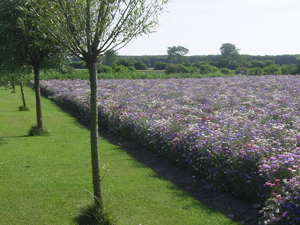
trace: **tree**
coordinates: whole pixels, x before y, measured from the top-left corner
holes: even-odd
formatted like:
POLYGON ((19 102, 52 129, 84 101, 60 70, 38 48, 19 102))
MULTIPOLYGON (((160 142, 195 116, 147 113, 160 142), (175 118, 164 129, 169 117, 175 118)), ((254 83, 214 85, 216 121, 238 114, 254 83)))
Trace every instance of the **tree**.
POLYGON ((139 60, 135 62, 134 65, 135 69, 138 70, 148 70, 148 69, 147 65, 140 60, 139 60))
POLYGON ((182 63, 184 60, 185 55, 188 54, 189 50, 187 48, 180 46, 174 46, 172 47, 168 47, 167 54, 168 54, 168 58, 172 60, 175 59, 180 63, 182 63))
POLYGON ((98 128, 97 75, 96 64, 97 60, 107 52, 112 50, 117 51, 128 43, 133 39, 144 34, 149 34, 153 32, 158 23, 158 15, 163 11, 165 4, 170 0, 88 0, 84 1, 78 0, 73 1, 65 0, 28 0, 31 4, 32 8, 28 12, 30 15, 35 16, 36 20, 63 46, 65 46, 72 54, 85 62, 88 68, 90 77, 90 87, 91 91, 90 102, 91 108, 90 112, 91 142, 91 150, 94 197, 95 203, 98 209, 102 209, 102 198, 100 172, 99 154, 98 149, 98 128))
POLYGON ((299 57, 298 55, 297 60, 296 73, 299 74, 300 74, 300 55, 299 57))
POLYGON ((228 57, 235 60, 238 60, 239 56, 239 49, 237 49, 235 45, 228 43, 223 43, 221 47, 220 48, 221 54, 223 58, 227 58, 228 57))
POLYGON ((106 51, 104 61, 106 65, 111 65, 115 62, 117 61, 118 55, 117 53, 112 50, 107 52, 106 51))
POLYGON ((32 66, 34 73, 36 101, 37 127, 40 131, 44 130, 42 115, 41 100, 39 80, 40 69, 49 67, 58 62, 63 49, 58 47, 56 41, 50 36, 45 34, 42 28, 37 24, 31 22, 30 17, 19 7, 28 8, 29 6, 25 0, 1 0, 0 5, 0 44, 2 47, 2 51, 4 51, 1 55, 6 58, 1 60, 7 63, 13 61, 15 66, 19 66, 19 68, 25 65, 32 66))

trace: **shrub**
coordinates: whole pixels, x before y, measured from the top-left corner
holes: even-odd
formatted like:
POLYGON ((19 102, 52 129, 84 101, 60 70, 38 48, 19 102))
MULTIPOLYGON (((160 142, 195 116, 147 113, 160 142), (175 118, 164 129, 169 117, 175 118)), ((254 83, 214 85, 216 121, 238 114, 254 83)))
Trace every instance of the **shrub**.
POLYGON ((147 65, 140 60, 134 63, 134 68, 137 70, 148 70, 148 69, 147 65))
POLYGON ((225 74, 226 75, 230 75, 231 74, 231 70, 227 68, 221 68, 221 73, 225 74))
POLYGON ((20 106, 19 109, 19 111, 30 111, 30 109, 28 107, 24 106, 20 106))
POLYGON ((76 69, 83 69, 87 68, 85 62, 83 61, 72 61, 69 65, 70 67, 74 67, 76 69))
POLYGON ((281 68, 281 74, 283 75, 296 74, 296 67, 298 67, 294 64, 290 64, 288 65, 283 65, 281 68))
POLYGON ((181 64, 178 64, 178 72, 181 73, 189 73, 189 68, 181 64))
POLYGON ((165 73, 168 74, 174 74, 179 72, 179 70, 178 65, 171 63, 172 64, 167 64, 165 69, 165 73))
POLYGON ((48 136, 50 135, 49 130, 48 132, 45 128, 43 129, 39 129, 37 125, 32 125, 31 129, 28 131, 28 135, 31 136, 48 136))
POLYGON ((109 66, 101 64, 98 64, 97 68, 97 72, 100 73, 113 73, 113 68, 109 66))
POLYGON ((158 62, 160 61, 156 62, 154 66, 154 70, 165 70, 167 64, 163 62, 158 62))
POLYGON ((199 68, 201 74, 214 73, 221 71, 217 68, 217 67, 209 65, 210 64, 202 64, 199 68))
POLYGON ((281 71, 279 66, 277 65, 270 65, 268 66, 263 68, 265 72, 266 75, 277 75, 281 74, 281 71))

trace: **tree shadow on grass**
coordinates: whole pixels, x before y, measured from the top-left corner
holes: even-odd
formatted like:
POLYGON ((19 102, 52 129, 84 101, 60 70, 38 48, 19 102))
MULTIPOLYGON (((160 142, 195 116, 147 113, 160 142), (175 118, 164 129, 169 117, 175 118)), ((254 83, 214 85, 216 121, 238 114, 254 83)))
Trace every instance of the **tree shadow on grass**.
POLYGON ((21 136, 10 136, 0 137, 0 146, 6 144, 7 144, 7 140, 5 139, 10 139, 19 138, 30 137, 28 135, 25 135, 21 136))
POLYGON ((6 142, 5 138, 1 137, 0 138, 0 146, 6 144, 6 142))
MULTIPOLYGON (((220 212, 228 216, 229 215, 234 220, 242 224, 253 225, 259 224, 259 219, 260 215, 258 209, 253 207, 250 203, 238 198, 231 194, 219 192, 214 193, 207 191, 204 187, 206 182, 200 176, 200 175, 181 167, 166 159, 161 157, 142 146, 121 136, 117 136, 111 133, 103 126, 99 126, 99 135, 114 145, 119 146, 122 150, 126 152, 134 159, 141 163, 134 163, 133 165, 140 167, 146 166, 152 169, 155 173, 151 177, 158 179, 167 180, 176 186, 174 187, 173 185, 169 187, 176 195, 183 199, 190 195, 199 202, 197 203, 191 203, 197 205, 184 205, 183 208, 189 208, 193 206, 199 207, 203 207, 203 203, 211 209, 207 212, 220 212)), ((77 121, 87 128, 89 128, 90 122, 84 118, 77 112, 71 111, 63 107, 63 109, 77 119, 77 121)), ((86 218, 83 213, 82 219, 86 218)))

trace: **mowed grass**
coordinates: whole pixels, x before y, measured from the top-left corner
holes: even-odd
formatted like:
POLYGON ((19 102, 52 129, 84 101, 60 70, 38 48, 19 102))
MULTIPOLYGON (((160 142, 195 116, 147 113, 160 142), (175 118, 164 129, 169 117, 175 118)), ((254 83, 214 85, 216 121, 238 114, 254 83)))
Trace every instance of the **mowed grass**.
MULTIPOLYGON (((92 181, 90 157, 90 134, 88 129, 79 123, 76 119, 49 100, 42 98, 42 102, 44 125, 50 131, 50 136, 44 137, 30 137, 26 134, 32 124, 36 124, 35 103, 34 91, 29 88, 25 88, 25 94, 30 111, 22 112, 17 109, 22 103, 19 88, 16 94, 10 94, 11 90, 0 87, 0 220, 0 224, 74 224, 73 219, 80 214, 79 210, 81 206, 93 203, 92 192, 92 181)), ((100 160, 102 165, 107 172, 102 182, 105 208, 109 211, 116 224, 133 225, 149 225, 162 224, 166 225, 221 224, 237 224, 222 214, 212 210, 172 184, 144 165, 134 159, 119 147, 110 143, 103 138, 99 136, 100 160)))

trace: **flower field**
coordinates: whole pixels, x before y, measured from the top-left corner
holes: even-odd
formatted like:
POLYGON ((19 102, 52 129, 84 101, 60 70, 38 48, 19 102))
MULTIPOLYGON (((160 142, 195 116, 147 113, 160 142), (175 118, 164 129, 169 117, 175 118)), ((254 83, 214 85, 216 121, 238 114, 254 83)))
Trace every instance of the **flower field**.
MULTIPOLYGON (((138 142, 161 155, 169 158, 181 165, 198 172, 206 181, 206 188, 213 190, 218 189, 232 192, 252 202, 259 203, 264 206, 262 210, 265 224, 270 224, 278 222, 282 224, 297 224, 300 220, 300 188, 299 184, 300 150, 300 76, 262 76, 258 77, 235 77, 188 79, 142 80, 99 80, 99 122, 105 125, 113 132, 119 133, 138 142)), ((42 93, 54 101, 67 107, 78 111, 88 118, 89 114, 89 80, 49 80, 40 82, 42 93)))

